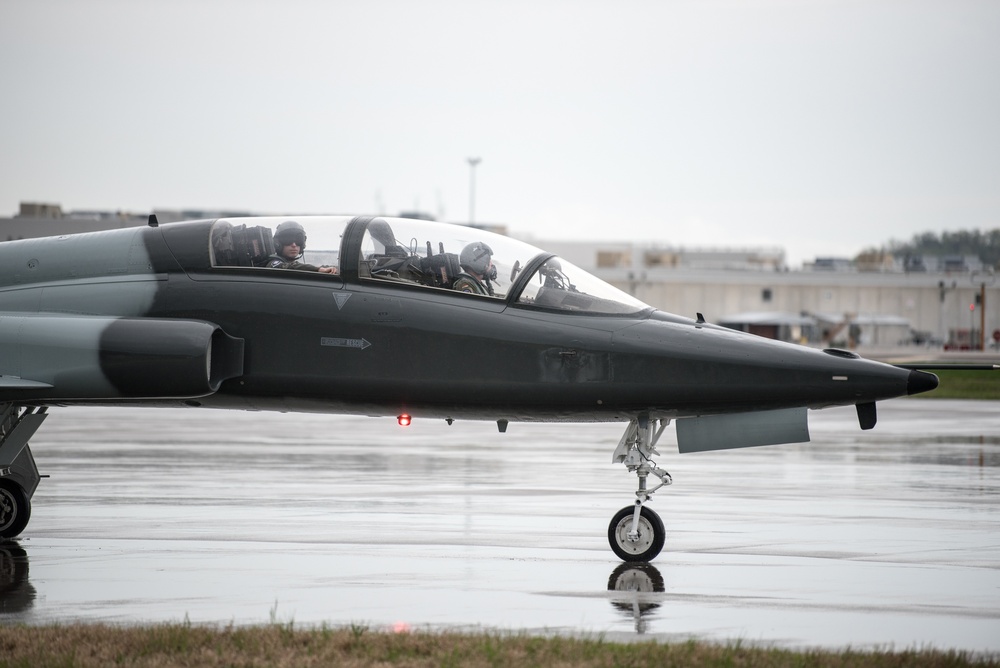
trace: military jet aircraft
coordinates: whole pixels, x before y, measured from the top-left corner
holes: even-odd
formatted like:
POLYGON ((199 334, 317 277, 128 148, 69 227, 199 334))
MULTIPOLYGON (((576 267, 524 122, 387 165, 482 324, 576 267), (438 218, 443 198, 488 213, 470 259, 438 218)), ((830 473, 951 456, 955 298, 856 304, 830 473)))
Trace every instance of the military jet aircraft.
POLYGON ((39 476, 28 442, 53 406, 133 404, 393 416, 403 425, 412 419, 495 420, 501 432, 514 421, 621 421, 627 425, 611 457, 638 477, 635 501, 613 516, 607 532, 612 549, 623 561, 651 561, 664 546, 664 523, 648 506, 651 495, 672 480, 654 460, 658 438, 673 419, 681 453, 808 441, 807 410, 855 404, 862 430, 876 425, 876 401, 932 390, 939 382, 934 374, 862 359, 852 352, 776 342, 652 308, 564 260, 523 242, 477 229, 418 220, 337 216, 218 219, 159 225, 152 215, 148 226, 0 243, 0 537, 17 536, 26 526, 39 476), (307 246, 310 265, 298 256, 307 246))

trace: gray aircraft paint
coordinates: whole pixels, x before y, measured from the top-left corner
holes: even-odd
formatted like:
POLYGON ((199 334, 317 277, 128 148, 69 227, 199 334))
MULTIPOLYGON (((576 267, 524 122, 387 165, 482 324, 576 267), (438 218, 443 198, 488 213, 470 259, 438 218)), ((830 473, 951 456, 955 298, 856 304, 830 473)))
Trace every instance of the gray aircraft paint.
POLYGON ((774 411, 761 411, 744 414, 728 414, 678 420, 676 428, 679 453, 685 453, 744 447, 806 442, 810 441, 806 408, 793 408, 774 411))
MULTIPOLYGON (((48 396, 62 400, 72 397, 206 396, 203 405, 228 404, 227 394, 244 395, 259 408, 316 410, 325 400, 328 411, 394 415, 402 409, 418 416, 521 420, 620 420, 644 412, 673 417, 874 401, 907 393, 911 373, 866 360, 840 358, 802 347, 782 345, 708 324, 657 312, 638 317, 590 316, 543 309, 514 308, 506 301, 365 278, 345 269, 343 278, 305 272, 213 267, 210 250, 211 221, 0 243, 0 313, 48 314, 76 330, 62 340, 33 342, 31 332, 7 326, 0 343, 20 351, 20 360, 0 360, 0 373, 48 383, 65 364, 87 372, 59 376, 69 386, 48 396), (131 378, 96 378, 92 370, 120 357, 122 347, 102 353, 102 336, 113 320, 70 320, 68 315, 147 318, 209 323, 225 332, 218 340, 247 339, 244 379, 221 385, 217 397, 169 384, 144 394, 131 378), (372 345, 363 355, 321 354, 305 362, 302 350, 333 350, 362 341, 372 345), (47 348, 70 340, 79 342, 74 350, 52 355, 52 364, 43 363, 47 348), (95 379, 88 392, 82 392, 82 378, 95 379)), ((343 234, 341 257, 356 257, 368 219, 360 219, 343 234)), ((150 358, 156 353, 138 346, 136 361, 150 358)), ((526 280, 532 269, 525 267, 518 280, 526 280)))
MULTIPOLYGON (((520 242, 477 230, 417 221, 322 216, 314 220, 324 254, 340 259, 340 275, 261 267, 273 247, 271 229, 286 218, 204 221, 0 243, 0 448, 7 458, 42 420, 40 411, 57 404, 134 402, 164 405, 496 421, 501 431, 515 421, 624 421, 630 424, 616 454, 639 479, 638 502, 670 481, 669 474, 655 466, 651 424, 677 419, 682 451, 708 450, 807 440, 806 409, 856 404, 862 429, 876 425, 875 401, 934 389, 936 376, 858 358, 854 353, 777 343, 693 319, 658 312, 550 254, 520 242), (490 246, 510 255, 498 276, 496 297, 454 292, 446 282, 460 249, 486 235, 490 246), (646 490, 646 475, 658 477, 660 485, 646 490)), ((663 523, 642 504, 618 512, 608 530, 613 550, 626 560, 651 559, 663 545, 663 523)), ((0 469, 2 507, 26 510, 37 476, 25 445, 18 456, 20 482, 14 488, 0 469)), ((8 515, 3 535, 16 535, 28 515, 8 515)))

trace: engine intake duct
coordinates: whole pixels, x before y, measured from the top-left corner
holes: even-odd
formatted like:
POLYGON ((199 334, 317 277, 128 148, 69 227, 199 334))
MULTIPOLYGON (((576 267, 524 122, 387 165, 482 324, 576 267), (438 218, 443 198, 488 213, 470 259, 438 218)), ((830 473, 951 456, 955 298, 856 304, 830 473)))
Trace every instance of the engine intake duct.
POLYGON ((242 374, 243 340, 230 337, 216 325, 201 321, 160 319, 122 319, 113 323, 103 332, 100 342, 100 366, 105 375, 124 397, 195 397, 208 395, 216 391, 223 381, 242 374))
POLYGON ((0 359, 0 401, 93 400, 127 398, 196 398, 214 393, 226 379, 237 377, 243 374, 244 341, 227 335, 217 324, 196 320, 35 314, 0 316, 0 348, 6 352, 0 359))

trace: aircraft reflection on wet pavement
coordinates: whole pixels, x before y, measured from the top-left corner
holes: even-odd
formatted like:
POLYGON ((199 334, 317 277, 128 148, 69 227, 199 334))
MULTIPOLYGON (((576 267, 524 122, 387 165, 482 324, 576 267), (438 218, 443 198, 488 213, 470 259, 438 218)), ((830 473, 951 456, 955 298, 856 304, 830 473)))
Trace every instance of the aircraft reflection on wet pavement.
POLYGON ((938 378, 921 370, 862 359, 852 352, 781 343, 655 309, 552 254, 516 240, 477 229, 415 220, 335 216, 203 220, 160 226, 152 215, 148 227, 0 242, 0 537, 15 537, 26 528, 39 473, 27 444, 53 406, 127 404, 392 416, 403 426, 415 419, 494 420, 502 433, 511 421, 624 422, 627 426, 611 457, 638 478, 634 503, 615 514, 606 531, 612 550, 625 561, 645 562, 657 556, 664 544, 664 523, 647 505, 652 494, 673 480, 654 460, 658 440, 673 419, 681 453, 809 441, 807 410, 855 405, 862 430, 875 426, 877 401, 933 390, 938 378))
POLYGON ((641 563, 625 562, 616 567, 609 577, 608 592, 615 592, 610 599, 613 606, 633 618, 636 633, 642 634, 646 631, 651 612, 659 607, 663 601, 665 589, 664 579, 659 570, 652 563, 641 563))
MULTIPOLYGON (((633 621, 637 634, 645 633, 652 612, 662 605, 665 590, 664 579, 659 570, 650 563, 625 562, 615 567, 607 581, 608 598, 612 606, 633 621)), ((0 623, 7 622, 19 623, 25 619, 20 614, 30 611, 35 602, 37 591, 29 580, 29 559, 27 551, 16 541, 7 540, 0 543, 0 623)))
POLYGON ((31 608, 35 600, 36 592, 28 579, 29 566, 27 552, 15 541, 0 541, 0 622, 4 614, 22 613, 31 608))

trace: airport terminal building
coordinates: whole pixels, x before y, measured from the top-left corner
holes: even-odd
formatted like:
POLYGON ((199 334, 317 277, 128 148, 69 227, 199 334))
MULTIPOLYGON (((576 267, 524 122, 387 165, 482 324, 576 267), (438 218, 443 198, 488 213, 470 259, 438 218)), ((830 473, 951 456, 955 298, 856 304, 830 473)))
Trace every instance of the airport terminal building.
MULTIPOLYGON (((682 248, 651 242, 592 241, 586 242, 531 240, 536 245, 557 254, 658 309, 694 318, 700 312, 708 321, 760 335, 817 346, 876 348, 927 347, 960 350, 995 349, 994 332, 1000 333, 1000 286, 991 268, 983 266, 977 257, 910 258, 906 266, 890 258, 875 267, 858 267, 848 259, 820 258, 798 270, 788 269, 782 248, 682 248)), ((149 213, 94 211, 63 212, 58 205, 23 203, 17 216, 0 219, 0 241, 69 234, 146 225, 149 213)), ((184 220, 255 215, 246 211, 156 210, 160 223, 184 220)))

